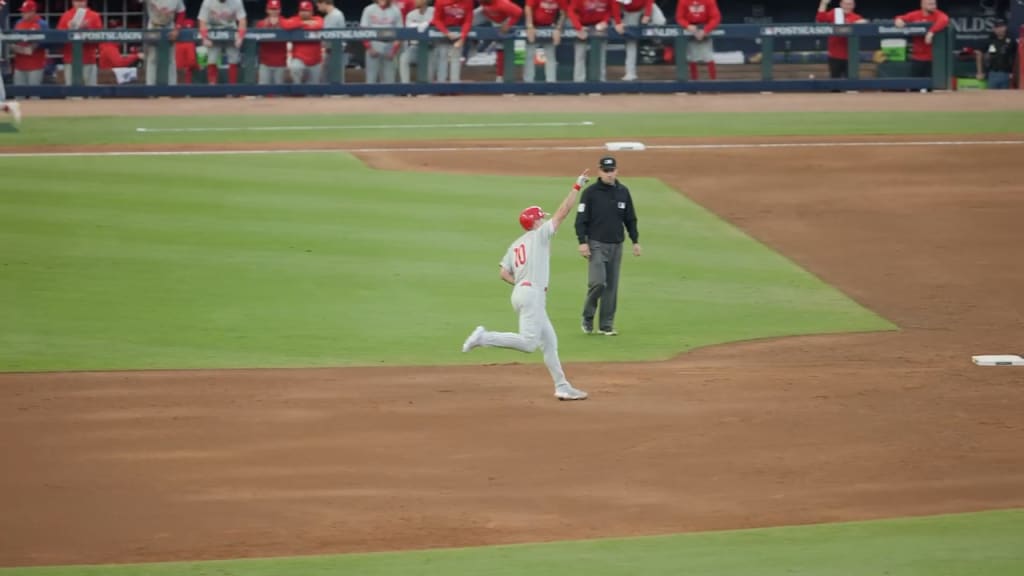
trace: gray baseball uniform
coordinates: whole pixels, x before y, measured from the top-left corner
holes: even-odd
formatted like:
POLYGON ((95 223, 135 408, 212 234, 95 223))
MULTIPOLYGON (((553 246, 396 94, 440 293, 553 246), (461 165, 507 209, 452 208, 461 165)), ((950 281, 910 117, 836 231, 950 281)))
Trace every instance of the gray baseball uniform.
MULTIPOLYGON (((185 11, 184 0, 146 0, 147 25, 148 29, 174 29, 176 14, 185 11)), ((157 44, 147 44, 145 51, 146 85, 153 85, 157 84, 157 44)), ((177 83, 175 51, 172 44, 168 50, 168 73, 167 84, 172 85, 177 83)))
MULTIPOLYGON (((412 40, 405 43, 402 49, 399 61, 399 76, 402 83, 410 83, 410 64, 417 59, 418 41, 412 40)), ((407 14, 405 23, 406 27, 415 28, 421 32, 427 30, 434 16, 434 7, 426 7, 422 13, 419 9, 414 9, 407 14)), ((435 77, 436 71, 436 61, 434 51, 429 51, 428 62, 428 73, 427 78, 432 81, 435 77)))
MULTIPOLYGON (((625 71, 624 80, 637 80, 637 66, 638 44, 638 40, 630 40, 625 43, 625 71)), ((643 10, 633 11, 622 10, 623 24, 628 27, 640 26, 643 15, 643 10)), ((652 11, 649 24, 655 26, 664 26, 666 23, 666 18, 657 3, 652 2, 652 11)), ((625 0, 624 4, 629 4, 632 2, 639 2, 642 0, 625 0)))
MULTIPOLYGON (((199 13, 198 19, 205 22, 209 28, 237 28, 239 20, 245 20, 246 14, 242 0, 203 0, 199 13)), ((213 42, 212 46, 208 48, 208 64, 219 65, 222 50, 227 54, 228 64, 237 64, 241 61, 239 48, 235 46, 233 41, 227 42, 213 42)))
MULTIPOLYGON (((366 83, 394 83, 396 74, 395 63, 398 54, 394 50, 395 42, 371 41, 365 56, 365 63, 366 83)), ((376 2, 367 6, 363 11, 360 26, 365 28, 369 27, 396 28, 402 27, 402 15, 399 8, 390 3, 383 7, 376 2)))
POLYGON ((544 356, 544 362, 554 382, 556 389, 569 385, 561 365, 557 348, 557 337, 546 311, 546 295, 549 279, 551 240, 555 232, 554 223, 550 219, 536 229, 526 232, 512 243, 499 264, 514 277, 515 283, 511 297, 512 308, 519 314, 519 333, 507 333, 484 331, 480 336, 479 345, 484 346, 509 348, 529 353, 541 348, 544 356))

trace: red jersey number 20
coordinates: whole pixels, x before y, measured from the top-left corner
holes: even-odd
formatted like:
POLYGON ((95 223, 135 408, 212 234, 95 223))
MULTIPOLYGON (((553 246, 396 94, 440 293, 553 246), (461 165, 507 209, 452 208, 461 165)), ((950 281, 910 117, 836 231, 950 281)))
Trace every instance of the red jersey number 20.
POLYGON ((521 244, 514 249, 515 262, 515 266, 519 267, 523 266, 526 262, 526 248, 525 244, 521 244))

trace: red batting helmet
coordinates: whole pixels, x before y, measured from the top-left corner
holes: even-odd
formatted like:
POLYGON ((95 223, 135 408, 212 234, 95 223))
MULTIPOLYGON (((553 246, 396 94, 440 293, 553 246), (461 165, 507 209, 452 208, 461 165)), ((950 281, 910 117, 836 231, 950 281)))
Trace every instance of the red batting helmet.
POLYGON ((530 206, 522 211, 519 217, 519 221, 522 227, 527 231, 532 230, 536 222, 543 219, 547 214, 538 206, 530 206))

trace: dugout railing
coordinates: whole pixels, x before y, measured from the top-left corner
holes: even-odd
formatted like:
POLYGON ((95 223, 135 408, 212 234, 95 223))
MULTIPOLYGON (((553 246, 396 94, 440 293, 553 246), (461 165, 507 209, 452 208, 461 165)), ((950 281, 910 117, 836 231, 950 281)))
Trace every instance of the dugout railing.
MULTIPOLYGON (((859 74, 862 64, 861 41, 870 38, 901 38, 909 40, 928 33, 928 24, 909 24, 904 27, 878 23, 852 25, 814 24, 723 24, 709 35, 715 39, 744 39, 760 43, 760 78, 748 80, 689 80, 685 53, 691 35, 679 26, 655 26, 629 27, 622 36, 610 28, 603 32, 591 32, 587 41, 593 49, 603 42, 656 39, 675 44, 675 79, 651 81, 599 81, 599 62, 594 49, 588 51, 587 78, 585 82, 522 82, 514 58, 504 58, 504 82, 429 83, 426 66, 431 43, 446 40, 435 28, 422 32, 408 28, 395 29, 354 27, 313 31, 297 30, 249 29, 245 36, 240 82, 235 84, 193 85, 169 85, 168 61, 173 45, 166 30, 118 30, 8 32, 3 35, 3 42, 36 42, 59 45, 70 42, 73 46, 72 85, 8 86, 8 93, 15 97, 100 97, 322 95, 515 94, 664 93, 689 92, 803 92, 844 90, 891 91, 951 89, 954 57, 954 31, 952 26, 934 35, 931 77, 889 77, 861 78, 859 74), (156 85, 126 84, 82 86, 82 47, 85 42, 137 43, 156 46, 156 61, 145 64, 158 66, 156 85), (416 40, 416 77, 413 83, 374 84, 346 83, 341 59, 345 42, 416 40), (256 85, 257 45, 266 41, 323 41, 330 46, 322 84, 256 85), (845 36, 849 44, 849 78, 774 79, 777 44, 781 39, 845 36)), ((526 40, 525 28, 515 28, 506 33, 492 27, 479 27, 470 31, 470 40, 496 41, 511 55, 517 40, 526 40)), ((209 38, 214 41, 232 41, 235 35, 232 29, 210 29, 209 38)), ((178 41, 196 42, 199 31, 190 28, 179 32, 178 41)), ((563 43, 576 41, 576 30, 569 28, 563 31, 563 43)), ((538 40, 550 38, 552 30, 536 30, 538 40)))

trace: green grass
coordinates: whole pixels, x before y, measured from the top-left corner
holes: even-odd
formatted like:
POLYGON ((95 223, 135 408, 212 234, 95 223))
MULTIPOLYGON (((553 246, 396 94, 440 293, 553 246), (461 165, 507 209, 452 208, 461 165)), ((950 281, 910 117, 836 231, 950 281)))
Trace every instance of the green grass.
MULTIPOLYGON (((68 158, 56 163, 44 158, 0 159, 4 182, 0 197, 0 371, 109 369, 539 362, 539 356, 489 349, 463 355, 459 349, 467 332, 480 322, 493 329, 516 329, 507 286, 499 280, 497 262, 520 231, 516 217, 521 207, 538 202, 553 211, 573 179, 487 177, 375 171, 340 153, 299 153, 268 156, 152 157, 111 160, 68 158)), ((737 340, 797 334, 892 329, 892 325, 654 179, 631 179, 646 255, 624 257, 617 339, 586 337, 577 328, 586 279, 585 262, 578 257, 571 222, 555 237, 548 311, 560 335, 560 350, 565 361, 665 359, 692 347, 737 340)))
POLYGON ((281 576, 288 575, 316 576, 337 575, 382 576, 631 576, 635 575, 654 576, 1016 576, 1024 572, 1024 510, 1003 511, 891 520, 637 538, 392 553, 157 564, 0 569, 0 576, 281 576))
POLYGON ((814 136, 847 135, 1024 133, 1024 111, 966 111, 936 114, 928 112, 884 112, 706 113, 665 114, 623 113, 591 114, 479 114, 426 116, 418 114, 372 115, 303 116, 99 117, 35 118, 27 116, 18 133, 0 133, 0 148, 30 145, 60 145, 225 142, 309 141, 335 142, 349 140, 524 139, 763 136, 809 135, 814 136), (302 130, 155 133, 138 133, 136 128, 228 128, 285 126, 339 127, 335 129, 302 130), (362 126, 425 125, 577 122, 593 121, 593 126, 543 127, 537 126, 458 128, 358 128, 362 126))

